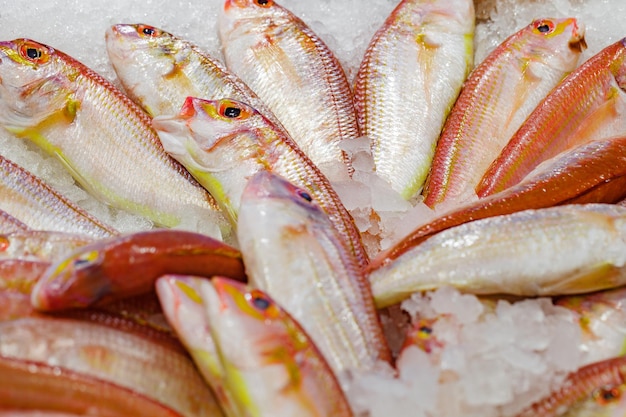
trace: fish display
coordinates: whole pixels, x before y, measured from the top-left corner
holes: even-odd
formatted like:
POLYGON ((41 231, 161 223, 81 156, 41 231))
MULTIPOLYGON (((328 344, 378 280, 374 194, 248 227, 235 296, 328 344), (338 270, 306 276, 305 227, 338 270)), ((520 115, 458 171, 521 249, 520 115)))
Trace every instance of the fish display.
MULTIPOLYGON (((548 3, 532 2, 532 15, 507 11, 502 0, 486 1, 444 0, 309 3, 284 0, 286 9, 269 0, 212 0, 133 13, 105 4, 88 4, 84 10, 46 4, 47 19, 37 19, 44 5, 28 4, 30 26, 3 8, 0 45, 0 130, 6 131, 1 141, 0 220, 0 415, 340 416, 399 417, 511 417, 518 415, 620 415, 623 386, 621 358, 595 364, 624 353, 623 298, 626 257, 624 135, 618 130, 622 108, 621 40, 597 55, 607 37, 594 17, 607 12, 605 3, 584 15, 592 0, 554 11, 548 3), (461 198, 439 201, 427 195, 436 179, 438 145, 453 153, 453 163, 471 161, 451 178, 485 168, 476 158, 499 135, 514 137, 516 124, 537 123, 539 107, 556 117, 539 127, 541 139, 552 140, 561 119, 588 105, 597 106, 576 122, 575 139, 511 186, 483 197, 473 184, 464 188, 461 198), (377 141, 392 146, 392 129, 407 122, 415 140, 428 127, 430 146, 413 145, 389 159, 386 180, 371 141, 376 134, 367 124, 382 116, 387 124, 377 141), (461 129, 471 139, 464 150, 444 139, 456 120, 480 125, 499 113, 501 124, 490 133, 461 129), (602 80, 580 81, 550 107, 539 96, 556 92, 584 68, 594 68, 602 80), (351 36, 334 37, 335 23, 314 17, 338 11, 334 18, 351 36), (83 11, 93 9, 88 27, 76 35, 83 11), (77 13, 58 32, 57 13, 77 13), (530 39, 516 51, 511 42, 523 33, 530 39), (310 151, 294 139, 301 134, 312 140, 310 151), (365 11, 377 17, 364 27, 360 15, 365 11), (55 36, 37 36, 49 25, 55 36), (185 25, 171 24, 179 15, 185 15, 185 25), (329 159, 314 162, 307 152, 329 159), (581 56, 592 58, 576 70, 581 56), (599 55, 613 62, 596 65, 599 55)), ((611 6, 610 15, 620 16, 622 8, 611 6)))
POLYGON ((443 0, 437 1, 405 0, 400 2, 370 42, 354 82, 354 94, 359 123, 363 134, 370 138, 376 172, 405 198, 409 199, 420 191, 426 179, 443 124, 458 95, 462 85, 473 65, 474 2, 466 0, 443 0), (405 108, 406 111, 398 112, 397 108, 405 108))
POLYGON ((0 43, 0 126, 20 137, 30 139, 48 153, 57 157, 86 190, 108 204, 143 216, 162 226, 175 226, 181 223, 186 211, 204 215, 212 224, 213 234, 219 235, 218 221, 220 217, 219 210, 212 197, 175 161, 165 153, 150 123, 150 118, 135 104, 104 78, 66 54, 49 46, 27 39, 22 38, 0 43))
POLYGON ((346 164, 346 175, 352 171, 349 160, 339 145, 343 140, 360 136, 352 91, 346 75, 338 59, 320 37, 314 33, 306 23, 288 10, 273 1, 243 0, 226 0, 220 12, 218 19, 219 35, 227 67, 241 78, 270 108, 300 148, 331 181, 342 180, 344 173, 336 174, 338 163, 346 164))
POLYGON ((144 24, 117 24, 110 27, 105 34, 107 51, 108 56, 125 91, 151 116, 176 114, 189 96, 210 99, 232 98, 249 104, 273 121, 277 127, 281 128, 280 122, 254 92, 238 77, 230 71, 217 59, 190 42, 174 35, 160 28, 144 24))
POLYGON ((269 120, 247 104, 228 99, 208 100, 189 97, 178 115, 156 117, 152 122, 166 151, 184 165, 214 196, 236 230, 240 199, 247 181, 252 175, 261 170, 269 170, 306 189, 326 212, 342 236, 342 240, 357 257, 360 265, 364 266, 368 262, 368 257, 353 219, 324 175, 288 136, 283 135, 269 120))
POLYGON ((451 205, 466 202, 475 198, 475 188, 491 163, 500 153, 514 134, 541 100, 557 85, 562 78, 576 68, 580 54, 585 47, 584 29, 575 18, 544 18, 535 20, 500 44, 484 61, 477 65, 468 77, 455 104, 447 118, 437 144, 430 172, 423 191, 424 203, 431 207, 447 202, 451 205))
POLYGON ((340 378, 349 370, 370 369, 375 366, 378 360, 389 361, 390 355, 375 308, 367 280, 355 257, 341 244, 341 238, 326 215, 306 190, 299 188, 282 178, 269 172, 261 171, 249 180, 242 197, 238 228, 238 237, 250 284, 264 291, 280 304, 292 316, 300 322, 340 378))

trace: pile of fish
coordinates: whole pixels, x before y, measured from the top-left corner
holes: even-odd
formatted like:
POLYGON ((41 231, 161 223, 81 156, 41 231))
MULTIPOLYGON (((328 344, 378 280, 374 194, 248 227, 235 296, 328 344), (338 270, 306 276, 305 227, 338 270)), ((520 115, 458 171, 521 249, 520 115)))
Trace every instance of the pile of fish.
POLYGON ((401 348, 394 346, 381 320, 413 295, 448 287, 484 298, 485 306, 497 298, 553 297, 553 303, 575 314, 586 338, 579 348, 589 352, 585 365, 539 402, 513 399, 520 416, 596 415, 624 408, 626 368, 623 358, 626 268, 626 121, 623 115, 626 81, 626 40, 616 41, 582 64, 579 57, 586 47, 584 24, 573 17, 536 19, 509 37, 482 62, 474 63, 475 12, 473 0, 402 0, 372 38, 353 84, 328 46, 298 17, 272 0, 225 0, 218 22, 224 62, 171 33, 145 23, 113 25, 106 33, 106 51, 124 90, 53 46, 22 38, 0 42, 0 125, 18 141, 28 140, 60 162, 84 190, 109 206, 147 219, 153 230, 122 234, 13 161, 0 157, 0 414, 25 415, 35 411, 57 415, 244 416, 340 416, 369 415, 354 405, 348 390, 356 374, 394 366, 405 350, 417 348, 435 357, 439 345, 432 321, 416 317, 395 336, 403 340, 401 348), (402 238, 387 246, 388 226, 379 207, 351 210, 343 203, 374 183, 386 185, 389 195, 428 213, 418 226, 405 229, 402 238), (366 157, 350 152, 350 145, 367 138, 366 157))

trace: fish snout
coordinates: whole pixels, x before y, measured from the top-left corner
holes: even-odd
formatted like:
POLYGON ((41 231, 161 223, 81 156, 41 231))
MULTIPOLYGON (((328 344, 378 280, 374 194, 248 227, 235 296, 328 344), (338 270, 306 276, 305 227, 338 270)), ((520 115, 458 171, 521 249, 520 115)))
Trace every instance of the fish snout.
POLYGON ((570 49, 579 53, 582 53, 586 48, 587 50, 587 45, 585 37, 585 26, 581 23, 575 19, 574 19, 572 32, 572 36, 568 44, 570 49))

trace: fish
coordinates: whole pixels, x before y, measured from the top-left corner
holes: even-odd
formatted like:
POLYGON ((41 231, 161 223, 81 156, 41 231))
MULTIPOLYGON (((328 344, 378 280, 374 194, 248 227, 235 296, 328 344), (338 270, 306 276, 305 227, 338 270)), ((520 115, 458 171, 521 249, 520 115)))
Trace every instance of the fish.
POLYGON ((101 304, 127 297, 147 293, 151 291, 157 278, 165 274, 196 274, 207 276, 219 274, 242 280, 246 278, 240 251, 220 241, 199 233, 170 229, 156 229, 148 231, 125 234, 115 238, 93 242, 78 249, 62 259, 52 264, 36 285, 32 293, 32 303, 35 308, 42 311, 52 311, 101 304))
POLYGON ((227 67, 245 82, 275 114, 300 148, 331 181, 340 181, 353 172, 350 160, 340 146, 342 141, 349 138, 358 138, 360 134, 351 87, 341 63, 318 35, 313 32, 307 24, 288 10, 273 1, 241 0, 226 0, 218 15, 218 31, 223 54, 227 67))
POLYGON ((473 65, 474 3, 468 0, 403 0, 396 7, 375 34, 368 46, 355 78, 354 95, 359 124, 363 135, 369 136, 376 173, 390 184, 403 197, 408 200, 420 192, 428 174, 443 124, 456 99, 465 80, 473 65))
POLYGON ((12 216, 15 220, 10 220, 14 225, 17 220, 26 227, 32 229, 84 234, 98 238, 104 238, 116 235, 120 233, 112 227, 99 220, 54 189, 41 179, 14 162, 0 155, 0 209, 4 212, 3 219, 12 216))
POLYGON ((547 396, 521 412, 516 417, 581 417, 624 416, 626 412, 626 356, 618 356, 584 366, 575 372, 570 374, 560 387, 556 389, 547 396))
POLYGON ((51 317, 27 317, 0 323, 0 357, 35 361, 92 376, 133 390, 157 401, 184 415, 191 416, 218 416, 222 415, 215 399, 184 350, 176 349, 140 334, 131 333, 111 327, 79 320, 51 317))
POLYGON ((117 24, 108 28, 105 35, 107 55, 125 92, 151 116, 176 114, 188 96, 210 99, 230 98, 248 103, 274 122, 276 126, 284 130, 278 120, 252 89, 233 73, 219 60, 190 42, 160 28, 145 24, 117 24))
POLYGON ((229 417, 236 417, 240 415, 237 409, 231 392, 227 389, 225 379, 225 370, 220 360, 215 343, 211 334, 209 321, 205 309, 205 303, 201 294, 201 283, 208 278, 185 275, 165 275, 156 280, 156 291, 167 319, 191 356, 204 379, 211 388, 217 399, 224 414, 229 417))
POLYGON ((264 292, 222 277, 216 277, 209 281, 203 281, 200 287, 212 334, 220 359, 225 370, 226 382, 234 398, 242 416, 353 416, 352 412, 340 386, 324 358, 299 324, 264 292))
POLYGON ((299 148, 290 137, 282 134, 267 118, 245 103, 229 99, 211 100, 189 97, 177 115, 154 117, 153 123, 165 150, 183 165, 215 198, 230 221, 235 231, 238 223, 237 217, 242 193, 249 178, 260 170, 268 170, 282 176, 291 182, 307 190, 329 216, 351 252, 355 254, 361 266, 365 266, 369 259, 354 220, 325 176, 299 148))
POLYGON ((149 415, 155 417, 183 417, 182 413, 177 412, 157 401, 128 388, 104 381, 100 379, 52 365, 37 362, 4 357, 0 356, 0 407, 0 412, 31 412, 24 415, 56 416, 60 413, 114 417, 125 417, 131 415, 149 415))
POLYGON ((439 232, 461 224, 489 217, 508 214, 528 209, 537 209, 564 204, 583 203, 615 203, 626 197, 626 186, 623 182, 626 178, 626 137, 619 136, 588 142, 564 152, 545 162, 539 166, 519 183, 502 191, 461 206, 441 215, 418 227, 371 260, 367 267, 368 270, 374 270, 387 263, 439 232), (616 186, 615 194, 600 192, 616 186))
POLYGON ((581 53, 585 48, 584 27, 574 18, 544 18, 535 20, 508 38, 489 54, 469 75, 445 123, 436 146, 431 168, 422 193, 424 203, 431 208, 441 204, 448 208, 477 198, 474 189, 493 160, 497 158, 507 143, 537 105, 565 76, 576 68, 581 53))
POLYGON ((0 42, 0 125, 20 138, 28 138, 46 152, 58 158, 81 186, 93 196, 111 206, 149 218, 158 226, 173 227, 180 225, 186 216, 195 215, 203 219, 206 233, 221 238, 220 222, 223 218, 215 201, 204 188, 197 183, 184 168, 165 153, 154 130, 150 126, 151 118, 138 106, 119 90, 97 73, 63 52, 30 39, 19 38, 14 40, 0 42))
POLYGON ((580 204, 527 210, 478 220, 444 230, 406 252, 391 262, 369 272, 369 278, 377 308, 381 308, 401 301, 415 292, 431 290, 448 285, 465 292, 477 294, 506 294, 524 296, 541 296, 583 293, 625 285, 626 245, 624 238, 626 209, 613 204, 580 204))
POLYGON ((626 103, 626 83, 624 79, 626 72, 626 37, 608 46, 590 58, 555 87, 553 91, 539 103, 527 120, 512 137, 507 145, 487 169, 476 188, 477 194, 481 197, 497 192, 517 183, 541 162, 554 156, 560 152, 587 141, 626 134, 626 125, 623 121, 623 107, 626 103))
POLYGON ((250 285, 265 292, 284 308, 306 331, 320 350, 340 380, 351 370, 371 370, 381 361, 390 362, 391 357, 374 304, 368 281, 354 256, 346 250, 339 235, 326 215, 307 191, 270 172, 261 171, 249 180, 242 196, 237 235, 249 280, 250 285))

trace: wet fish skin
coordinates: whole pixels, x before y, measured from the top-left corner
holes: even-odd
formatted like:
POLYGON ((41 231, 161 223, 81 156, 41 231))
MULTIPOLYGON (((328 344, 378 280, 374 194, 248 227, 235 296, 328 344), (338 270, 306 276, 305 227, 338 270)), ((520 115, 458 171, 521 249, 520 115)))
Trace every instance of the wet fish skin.
POLYGON ((0 323, 1 338, 0 343, 0 356, 28 360, 32 360, 93 376, 133 390, 157 401, 184 415, 193 416, 220 416, 221 414, 209 388, 205 384, 191 361, 182 349, 176 349, 140 335, 85 321, 47 317, 29 317, 0 323))
POLYGON ((357 115, 362 134, 370 137, 376 172, 407 200, 421 190, 431 165, 437 142, 446 117, 452 107, 473 64, 474 1, 462 0, 402 0, 376 33, 369 44, 354 82, 354 92, 357 115))
POLYGON ((355 254, 361 266, 366 266, 368 257, 353 219, 324 175, 302 152, 289 136, 285 136, 271 121, 247 104, 228 99, 211 100, 189 97, 178 115, 154 117, 153 124, 166 151, 186 167, 202 185, 208 189, 222 207, 222 211, 229 217, 232 226, 236 230, 239 204, 247 180, 258 171, 268 170, 282 176, 297 185, 307 190, 328 215, 351 252, 355 254))
POLYGON ((251 285, 267 293, 303 326, 340 380, 351 370, 372 370, 379 361, 390 361, 391 357, 374 304, 368 281, 353 255, 347 251, 341 242, 341 238, 326 215, 315 202, 306 190, 295 186, 279 176, 263 170, 249 180, 242 196, 238 230, 238 238, 251 285))
POLYGON ((215 235, 219 234, 218 222, 221 215, 212 197, 175 161, 164 152, 156 134, 150 125, 151 119, 140 108, 104 78, 66 54, 49 46, 27 39, 16 39, 11 41, 0 42, 0 95, 0 125, 20 137, 30 139, 45 151, 59 159, 74 177, 90 194, 112 206, 147 217, 158 225, 172 227, 181 224, 185 210, 206 216, 207 230, 215 235))
POLYGON ((210 331, 210 327, 200 289, 202 281, 208 280, 206 277, 197 277, 186 275, 164 275, 156 281, 156 290, 165 315, 181 341, 185 346, 195 363, 204 379, 212 389, 225 415, 231 417, 239 417, 232 394, 225 386, 225 371, 220 359, 210 331))
POLYGON ((423 190, 424 203, 432 208, 443 203, 449 206, 475 199, 474 189, 491 163, 500 153, 511 137, 537 105, 563 77, 576 67, 580 54, 584 47, 584 30, 575 18, 547 19, 536 20, 504 41, 481 63, 470 73, 453 108, 446 121, 437 144, 430 173, 423 190))
POLYGON ((242 416, 353 416, 351 410, 335 377, 325 360, 300 325, 265 293, 228 279, 217 277, 201 283, 201 290, 213 337, 225 371, 227 385, 236 401, 242 416))
POLYGON ((11 233, 29 230, 28 226, 19 220, 3 210, 0 210, 0 233, 11 233))
POLYGON ((613 204, 586 204, 582 205, 566 205, 535 210, 529 210, 479 220, 444 230, 406 252, 393 261, 371 272, 369 276, 376 305, 380 308, 399 302, 414 292, 436 289, 444 285, 450 285, 467 292, 478 294, 508 294, 526 296, 574 294, 615 287, 626 283, 626 248, 624 238, 626 209, 613 204))
POLYGON ((223 53, 227 67, 241 78, 267 105, 278 118, 300 148, 311 160, 332 181, 344 179, 345 174, 336 176, 336 167, 344 163, 348 174, 353 170, 346 154, 340 149, 339 144, 343 139, 360 137, 360 133, 351 88, 341 64, 325 43, 300 19, 288 10, 271 0, 260 4, 254 0, 225 0, 218 16, 219 34, 223 53))
POLYGON ((407 251, 439 232, 464 223, 498 215, 503 215, 527 209, 538 209, 562 204, 583 203, 615 203, 625 197, 626 187, 621 185, 626 176, 626 137, 617 137, 588 142, 563 153, 539 166, 518 184, 495 194, 490 195, 446 213, 415 229, 391 247, 373 258, 367 268, 370 272, 395 259, 407 251), (615 182, 616 194, 604 193, 608 187, 612 187, 615 182))
POLYGON ((555 417, 559 416, 566 417, 616 417, 623 416, 626 409, 626 357, 620 356, 590 364, 569 375, 561 386, 546 397, 520 413, 516 417, 555 417))
POLYGON ((57 411, 82 415, 100 415, 110 417, 125 417, 131 415, 148 415, 156 417, 182 417, 182 415, 169 408, 130 389, 58 367, 37 362, 0 357, 0 410, 15 408, 22 410, 57 411))
POLYGON ((621 110, 626 100, 626 83, 623 79, 626 75, 626 38, 607 47, 589 59, 567 77, 539 104, 484 174, 476 188, 477 194, 481 197, 497 192, 517 183, 541 162, 554 156, 558 153, 577 145, 591 140, 626 134, 626 124, 624 124, 621 110))
POLYGON ((157 229, 151 231, 132 233, 108 240, 103 240, 84 246, 56 263, 52 264, 34 288, 32 294, 32 304, 36 309, 48 311, 65 309, 105 303, 122 298, 150 292, 157 278, 167 273, 192 274, 206 276, 219 274, 242 280, 246 279, 241 254, 238 250, 220 241, 198 233, 169 229, 157 229))
POLYGON ((95 239, 86 235, 73 233, 30 230, 5 234, 0 234, 0 259, 35 259, 49 262, 53 262, 62 258, 78 248, 94 241, 95 239))
POLYGON ((116 230, 100 221, 48 185, 41 179, 17 164, 0 155, 0 209, 9 215, 14 217, 28 227, 33 229, 86 234, 98 238, 110 237, 119 234, 116 230))
POLYGON ((230 98, 248 103, 282 128, 278 120, 252 90, 238 77, 217 59, 190 42, 162 29, 147 24, 116 24, 106 30, 106 46, 108 55, 116 73, 126 92, 152 116, 177 114, 188 96, 210 99, 230 98))

